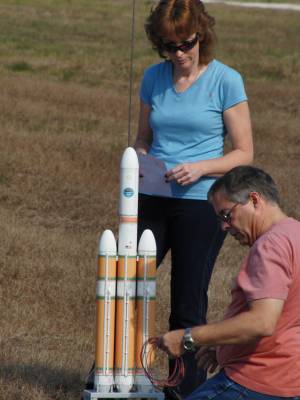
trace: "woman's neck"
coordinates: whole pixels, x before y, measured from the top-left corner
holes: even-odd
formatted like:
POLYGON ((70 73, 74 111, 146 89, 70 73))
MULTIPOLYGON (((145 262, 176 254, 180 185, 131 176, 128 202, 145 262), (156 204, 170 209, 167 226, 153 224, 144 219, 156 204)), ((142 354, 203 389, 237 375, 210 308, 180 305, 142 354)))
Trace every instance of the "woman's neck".
POLYGON ((185 70, 178 68, 174 67, 173 72, 173 80, 174 86, 177 92, 182 92, 188 88, 204 73, 207 68, 208 65, 206 65, 200 64, 202 65, 197 65, 192 67, 192 68, 185 70))
POLYGON ((194 79, 198 76, 200 71, 206 66, 202 64, 194 64, 189 68, 179 68, 181 67, 173 63, 173 78, 177 80, 182 78, 185 79, 194 79))

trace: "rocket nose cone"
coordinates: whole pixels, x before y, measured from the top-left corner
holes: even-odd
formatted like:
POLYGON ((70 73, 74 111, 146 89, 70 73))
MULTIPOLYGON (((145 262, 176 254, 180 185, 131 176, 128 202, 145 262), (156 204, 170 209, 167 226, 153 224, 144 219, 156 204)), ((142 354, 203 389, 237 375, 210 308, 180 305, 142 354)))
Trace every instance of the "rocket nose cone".
POLYGON ((114 255, 116 254, 116 241, 113 232, 110 230, 105 230, 101 236, 99 246, 99 254, 109 254, 107 253, 114 255))
POLYGON ((144 230, 141 236, 138 247, 138 253, 141 254, 145 253, 152 254, 156 254, 156 244, 154 236, 151 230, 147 229, 145 230, 144 230))
POLYGON ((127 147, 129 148, 126 148, 123 154, 121 161, 121 168, 132 168, 137 169, 139 168, 139 164, 138 159, 136 152, 132 147, 127 147))

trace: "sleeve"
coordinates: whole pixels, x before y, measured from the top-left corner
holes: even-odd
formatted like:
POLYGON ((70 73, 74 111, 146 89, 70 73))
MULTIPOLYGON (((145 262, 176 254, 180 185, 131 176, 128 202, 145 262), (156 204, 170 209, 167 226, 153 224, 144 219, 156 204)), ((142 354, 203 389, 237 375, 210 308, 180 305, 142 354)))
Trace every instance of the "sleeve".
POLYGON ((151 105, 152 96, 154 84, 155 76, 155 66, 152 66, 145 70, 140 89, 140 99, 146 104, 151 105))
POLYGON ((223 112, 229 108, 243 101, 247 101, 247 97, 244 86, 243 80, 240 74, 236 71, 230 68, 228 68, 224 73, 222 82, 221 87, 221 91, 220 95, 221 95, 222 106, 223 112))
POLYGON ((266 298, 270 298, 286 300, 293 277, 293 266, 291 254, 291 249, 287 240, 281 236, 280 238, 274 234, 269 236, 266 240, 259 242, 251 251, 248 263, 241 277, 239 284, 242 288, 246 297, 247 301, 251 301, 266 298))

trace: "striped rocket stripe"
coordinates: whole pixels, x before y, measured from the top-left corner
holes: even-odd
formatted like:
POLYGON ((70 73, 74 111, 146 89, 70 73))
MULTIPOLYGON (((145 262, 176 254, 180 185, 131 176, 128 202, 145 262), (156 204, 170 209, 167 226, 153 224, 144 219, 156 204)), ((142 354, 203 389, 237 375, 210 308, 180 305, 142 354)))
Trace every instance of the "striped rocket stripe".
POLYGON ((155 298, 156 294, 156 282, 154 281, 147 281, 145 285, 144 284, 143 282, 138 282, 137 287, 137 297, 144 297, 144 293, 146 290, 147 295, 151 297, 151 298, 155 298))
POLYGON ((97 299, 105 298, 105 295, 108 294, 110 295, 110 298, 115 298, 116 294, 116 283, 115 279, 107 280, 107 283, 104 279, 100 279, 97 281, 96 294, 97 299))
POLYGON ((129 296, 130 297, 135 297, 136 295, 136 281, 135 279, 129 280, 129 279, 125 281, 124 279, 120 280, 121 279, 118 279, 117 288, 117 296, 118 298, 122 298, 125 297, 126 292, 129 296))

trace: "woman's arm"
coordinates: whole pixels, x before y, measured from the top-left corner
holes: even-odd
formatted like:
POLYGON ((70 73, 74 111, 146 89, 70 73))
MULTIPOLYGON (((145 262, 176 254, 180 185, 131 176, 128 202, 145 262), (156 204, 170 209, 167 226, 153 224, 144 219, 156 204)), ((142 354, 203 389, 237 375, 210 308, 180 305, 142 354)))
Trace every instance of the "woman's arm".
POLYGON ((142 101, 140 101, 140 108, 139 117, 138 132, 134 146, 134 147, 137 152, 138 153, 147 154, 151 145, 152 141, 152 132, 149 121, 150 113, 151 109, 149 105, 148 105, 142 101))
POLYGON ((236 166, 250 164, 253 160, 253 145, 252 132, 248 102, 242 102, 228 109, 223 113, 224 121, 232 146, 232 150, 223 156, 218 158, 189 163, 180 164, 169 170, 166 177, 170 181, 175 180, 182 185, 187 185, 192 183, 199 179, 202 176, 220 176, 236 166))

